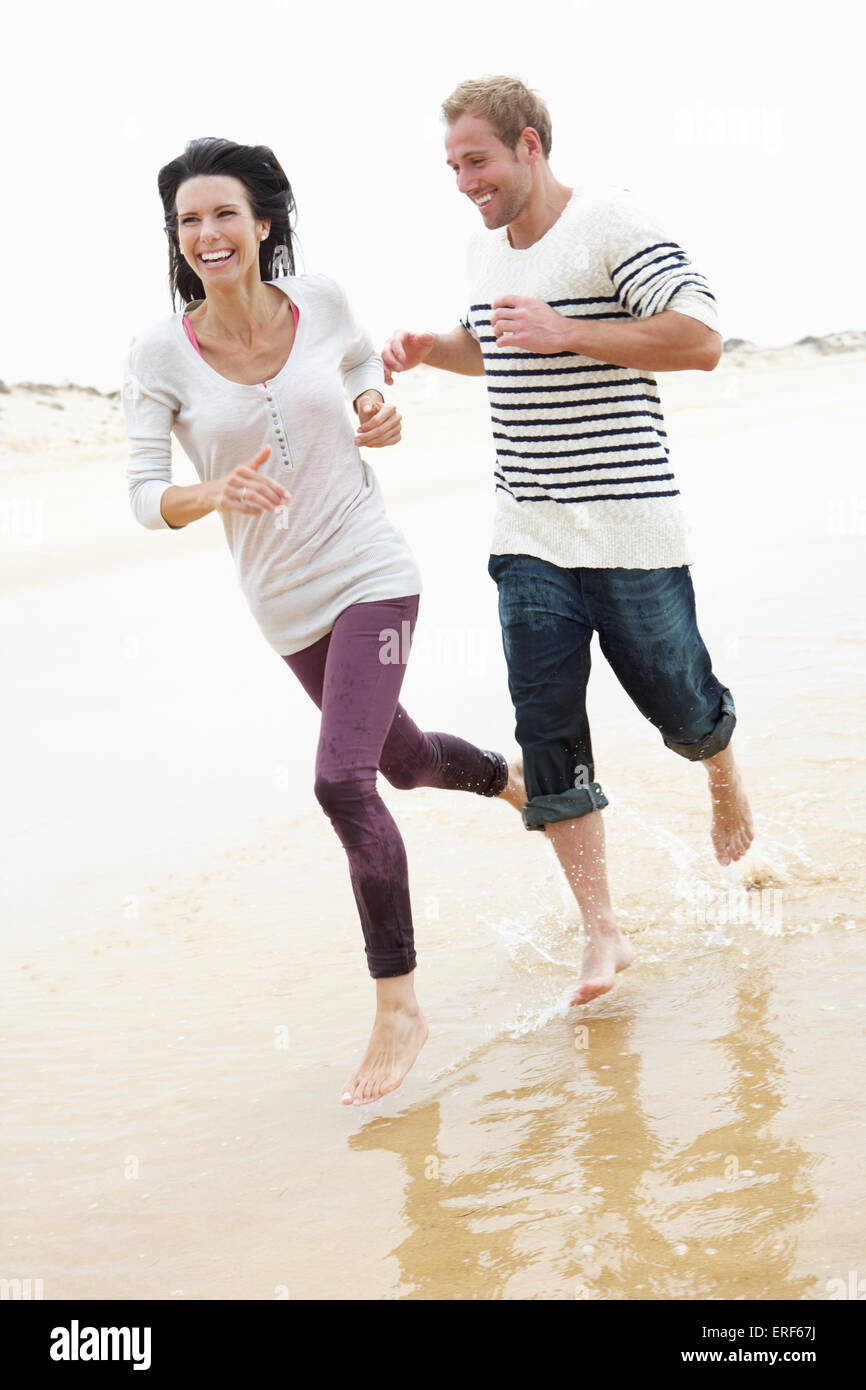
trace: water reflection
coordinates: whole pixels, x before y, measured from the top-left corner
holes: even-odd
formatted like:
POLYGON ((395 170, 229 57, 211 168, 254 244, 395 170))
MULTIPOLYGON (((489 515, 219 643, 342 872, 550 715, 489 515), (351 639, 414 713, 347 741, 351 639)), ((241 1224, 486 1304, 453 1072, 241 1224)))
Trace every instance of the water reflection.
POLYGON ((645 971, 640 988, 612 996, 578 1026, 561 1021, 520 1040, 499 1040, 475 1056, 475 1068, 441 1086, 438 1097, 394 1118, 373 1119, 349 1141, 356 1149, 394 1151, 405 1164, 405 1235, 393 1251, 403 1274, 396 1295, 411 1298, 804 1298, 815 1282, 794 1272, 798 1232, 817 1204, 812 1178, 816 1160, 795 1141, 777 1137, 773 1124, 791 1099, 782 1024, 774 1014, 772 975, 755 959, 754 970, 743 971, 737 947, 692 963, 687 981, 659 967, 645 971), (489 1090, 489 1079, 498 1069, 515 1079, 512 1086, 489 1090))

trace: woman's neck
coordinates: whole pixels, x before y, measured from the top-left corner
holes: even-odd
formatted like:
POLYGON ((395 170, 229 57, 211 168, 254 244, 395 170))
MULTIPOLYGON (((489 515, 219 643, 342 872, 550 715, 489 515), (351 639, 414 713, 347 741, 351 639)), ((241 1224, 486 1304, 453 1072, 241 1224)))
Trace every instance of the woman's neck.
POLYGON ((241 343, 247 347, 267 329, 282 309, 283 294, 258 279, 254 283, 234 287, 223 292, 216 286, 189 316, 194 317, 197 330, 204 328, 208 336, 241 343))

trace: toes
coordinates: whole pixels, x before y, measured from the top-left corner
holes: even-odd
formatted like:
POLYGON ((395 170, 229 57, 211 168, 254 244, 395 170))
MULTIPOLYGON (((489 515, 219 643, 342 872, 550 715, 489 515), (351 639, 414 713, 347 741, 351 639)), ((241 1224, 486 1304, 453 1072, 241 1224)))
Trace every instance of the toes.
POLYGON ((571 1000, 571 1005, 578 1005, 589 1002, 612 988, 614 983, 614 978, 607 979, 595 978, 581 983, 571 1000))
POLYGON ((341 1102, 348 1105, 353 1103, 358 1083, 357 1074, 353 1074, 345 1085, 341 1094, 341 1102))

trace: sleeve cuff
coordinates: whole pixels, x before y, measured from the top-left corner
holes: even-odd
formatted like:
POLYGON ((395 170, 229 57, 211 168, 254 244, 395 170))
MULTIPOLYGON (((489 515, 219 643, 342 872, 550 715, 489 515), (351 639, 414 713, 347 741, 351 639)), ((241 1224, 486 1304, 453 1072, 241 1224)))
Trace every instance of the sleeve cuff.
POLYGON ((714 308, 699 296, 690 294, 686 292, 680 292, 672 297, 664 307, 667 310, 673 310, 698 320, 714 331, 721 333, 721 328, 718 316, 714 308))
POLYGON ((147 529, 184 529, 170 526, 161 512, 161 500, 163 493, 173 484, 154 479, 141 481, 134 489, 131 498, 131 506, 136 520, 147 529))
POLYGON ((384 368, 380 357, 375 357, 346 372, 344 376, 345 389, 350 400, 354 401, 365 389, 377 389, 384 397, 385 391, 384 368))

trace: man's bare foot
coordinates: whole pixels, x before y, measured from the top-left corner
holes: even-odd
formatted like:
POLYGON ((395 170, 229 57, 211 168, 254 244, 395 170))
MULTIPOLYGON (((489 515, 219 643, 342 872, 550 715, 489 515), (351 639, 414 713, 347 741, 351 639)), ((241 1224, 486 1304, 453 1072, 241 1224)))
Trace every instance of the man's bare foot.
POLYGON ((348 1105, 367 1104, 396 1089, 413 1065, 428 1036, 427 1022, 416 1002, 413 1007, 401 1004, 389 1009, 378 1008, 369 1044, 361 1063, 348 1080, 341 1096, 342 1103, 348 1105))
POLYGON ((582 1005, 610 990, 615 982, 615 974, 629 967, 634 957, 634 950, 627 939, 613 922, 587 928, 587 940, 583 954, 581 980, 570 1000, 570 1005, 582 1005))
POLYGON ((521 811, 526 802, 526 793, 523 778, 523 762, 519 759, 508 764, 508 780, 505 789, 498 795, 517 810, 521 811))
POLYGON ((729 747, 714 758, 706 760, 712 805, 711 837, 718 862, 726 866, 742 858, 754 840, 753 819, 743 783, 729 747))

